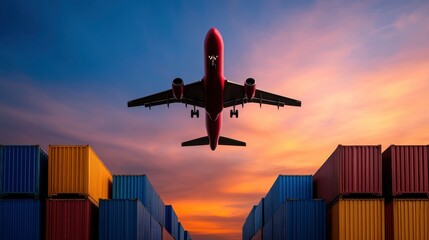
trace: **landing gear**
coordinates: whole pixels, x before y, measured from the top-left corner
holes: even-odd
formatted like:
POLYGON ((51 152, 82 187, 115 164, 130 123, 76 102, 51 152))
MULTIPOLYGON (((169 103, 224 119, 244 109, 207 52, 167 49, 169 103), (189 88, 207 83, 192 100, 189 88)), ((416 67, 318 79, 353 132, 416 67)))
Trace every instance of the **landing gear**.
POLYGON ((238 110, 237 110, 233 109, 235 110, 230 110, 230 118, 233 118, 234 115, 237 119, 238 117, 238 110))
POLYGON ((199 110, 196 110, 195 107, 195 105, 193 110, 191 110, 191 118, 194 118, 194 114, 198 119, 199 117, 199 110))

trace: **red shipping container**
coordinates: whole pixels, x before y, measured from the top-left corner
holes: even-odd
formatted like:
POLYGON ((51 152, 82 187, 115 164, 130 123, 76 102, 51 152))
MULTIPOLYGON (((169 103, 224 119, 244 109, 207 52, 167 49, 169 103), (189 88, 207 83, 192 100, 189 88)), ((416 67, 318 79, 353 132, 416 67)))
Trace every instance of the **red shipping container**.
POLYGON ((394 197, 404 195, 422 195, 428 198, 429 194, 429 145, 411 146, 400 146, 392 145, 384 151, 382 155, 383 161, 383 172, 384 190, 383 194, 387 197, 394 197))
POLYGON ((326 200, 327 205, 331 204, 337 197, 348 196, 355 197, 361 195, 382 196, 382 168, 381 145, 371 146, 347 146, 339 145, 317 172, 315 174, 313 178, 315 198, 326 200))
POLYGON ((174 239, 170 234, 165 227, 162 227, 162 240, 174 240, 174 239))
POLYGON ((79 199, 73 200, 69 199, 65 200, 54 199, 48 199, 46 202, 46 240, 52 240, 60 239, 65 240, 73 240, 71 239, 81 240, 98 239, 98 208, 87 199, 79 199))

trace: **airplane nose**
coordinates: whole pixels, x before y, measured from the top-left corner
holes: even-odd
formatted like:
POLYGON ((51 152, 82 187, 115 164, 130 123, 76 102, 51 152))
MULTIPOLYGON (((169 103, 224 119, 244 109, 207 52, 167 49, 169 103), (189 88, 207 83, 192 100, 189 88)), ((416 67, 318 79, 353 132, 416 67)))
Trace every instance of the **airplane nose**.
POLYGON ((217 28, 212 28, 207 32, 206 37, 206 39, 214 39, 216 41, 220 41, 222 38, 220 33, 217 28))

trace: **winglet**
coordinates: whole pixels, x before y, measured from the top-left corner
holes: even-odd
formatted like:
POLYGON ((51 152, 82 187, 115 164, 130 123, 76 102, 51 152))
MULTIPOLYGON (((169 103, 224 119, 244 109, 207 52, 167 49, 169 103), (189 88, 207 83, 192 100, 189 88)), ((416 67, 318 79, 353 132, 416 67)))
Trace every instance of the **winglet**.
POLYGON ((241 141, 225 137, 221 136, 220 135, 219 141, 219 145, 223 145, 236 146, 246 146, 246 143, 241 141))
POLYGON ((209 140, 208 136, 204 136, 206 137, 203 137, 195 139, 188 141, 182 143, 182 147, 189 146, 194 146, 209 145, 209 140))

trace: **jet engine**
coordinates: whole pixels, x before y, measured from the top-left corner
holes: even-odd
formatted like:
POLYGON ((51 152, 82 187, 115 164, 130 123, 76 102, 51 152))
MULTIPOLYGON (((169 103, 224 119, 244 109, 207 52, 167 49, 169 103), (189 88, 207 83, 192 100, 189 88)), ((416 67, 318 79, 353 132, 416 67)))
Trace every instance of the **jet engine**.
POLYGON ((247 78, 244 85, 245 97, 249 100, 250 100, 254 98, 256 90, 256 83, 255 79, 251 78, 247 78))
POLYGON ((172 83, 172 90, 174 98, 177 98, 175 99, 179 100, 183 98, 184 90, 184 83, 182 79, 180 78, 175 78, 172 83))

